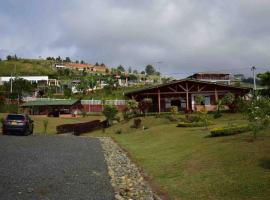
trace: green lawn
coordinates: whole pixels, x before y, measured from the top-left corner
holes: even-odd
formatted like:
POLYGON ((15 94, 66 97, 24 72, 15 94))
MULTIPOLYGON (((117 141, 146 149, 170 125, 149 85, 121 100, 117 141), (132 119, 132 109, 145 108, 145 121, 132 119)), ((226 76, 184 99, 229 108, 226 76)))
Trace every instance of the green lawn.
MULTIPOLYGON (((128 123, 120 123, 106 130, 105 134, 100 131, 89 134, 93 136, 102 135, 110 136, 129 152, 134 161, 138 163, 143 169, 146 174, 151 178, 153 183, 159 187, 162 192, 169 194, 170 199, 269 199, 270 191, 270 128, 260 133, 256 141, 252 141, 251 133, 246 133, 233 136, 214 138, 208 138, 209 131, 202 128, 177 128, 176 125, 163 118, 148 117, 143 119, 143 124, 150 128, 146 130, 138 130, 130 128, 132 121, 128 123), (123 134, 114 134, 118 130, 122 130, 123 134)), ((215 126, 224 125, 231 123, 241 124, 248 123, 238 114, 226 114, 221 119, 214 120, 215 126)))
MULTIPOLYGON (((48 124, 47 133, 50 134, 56 134, 56 126, 63 124, 71 123, 75 123, 84 122, 90 121, 98 119, 103 119, 103 116, 92 116, 73 118, 58 118, 41 116, 34 115, 36 116, 30 116, 34 121, 34 134, 44 134, 44 128, 43 124, 44 120, 48 120, 48 124)), ((4 117, 7 114, 0 114, 0 118, 4 117)), ((2 125, 1 123, 0 126, 2 125)))

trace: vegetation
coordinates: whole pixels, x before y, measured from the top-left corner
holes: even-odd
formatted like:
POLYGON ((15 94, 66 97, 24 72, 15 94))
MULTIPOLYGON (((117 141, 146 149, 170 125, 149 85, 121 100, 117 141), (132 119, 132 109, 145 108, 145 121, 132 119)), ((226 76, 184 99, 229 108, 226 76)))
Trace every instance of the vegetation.
POLYGON ((251 128, 247 125, 240 125, 238 126, 227 126, 219 128, 214 128, 210 130, 211 134, 212 137, 223 136, 233 135, 249 131, 250 129, 251 128))
POLYGON ((246 109, 246 115, 249 121, 249 125, 250 125, 254 138, 258 137, 257 136, 257 134, 260 130, 265 128, 269 126, 270 122, 270 102, 269 98, 260 97, 254 96, 250 104, 246 109))
POLYGON ((105 116, 109 126, 112 125, 112 121, 114 120, 118 112, 117 108, 113 105, 105 105, 103 112, 102 112, 104 116, 105 116))
POLYGON ((48 119, 44 119, 43 121, 44 133, 47 134, 47 130, 49 121, 48 119))
MULTIPOLYGON (((128 151, 133 160, 140 165, 153 183, 160 188, 161 192, 169 194, 169 199, 251 199, 268 199, 270 192, 269 188, 270 184, 269 174, 270 166, 270 156, 269 152, 270 146, 270 129, 260 130, 259 139, 250 143, 250 132, 224 137, 209 138, 209 130, 195 127, 189 128, 181 128, 177 127, 166 118, 146 117, 142 119, 142 126, 148 126, 146 130, 130 128, 133 122, 120 123, 107 129, 105 134, 100 131, 92 132, 90 136, 110 136, 121 145, 124 149, 128 151), (115 134, 117 130, 122 130, 122 134, 115 134)), ((215 125, 211 125, 210 128, 227 126, 228 123, 233 122, 239 125, 245 125, 248 121, 239 114, 224 113, 222 117, 213 120, 215 125)), ((182 119, 186 116, 178 116, 182 119)))
MULTIPOLYGON (((104 120, 104 117, 100 115, 90 116, 86 116, 85 118, 81 117, 73 118, 64 118, 50 117, 34 115, 29 117, 34 120, 34 134, 38 135, 43 134, 44 134, 44 121, 48 119, 47 132, 48 135, 52 135, 56 134, 56 126, 64 124, 78 123, 83 122, 87 122, 95 120, 104 120)), ((0 113, 0 118, 2 118, 6 116, 6 114, 0 113)), ((0 124, 0 131, 1 133, 1 128, 2 124, 0 124)))

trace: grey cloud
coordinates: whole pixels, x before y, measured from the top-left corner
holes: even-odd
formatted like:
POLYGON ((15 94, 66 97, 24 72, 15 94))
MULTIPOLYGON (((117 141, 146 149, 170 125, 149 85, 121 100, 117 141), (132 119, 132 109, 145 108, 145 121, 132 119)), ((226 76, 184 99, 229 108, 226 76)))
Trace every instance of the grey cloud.
POLYGON ((60 1, 56 4, 52 1, 43 1, 26 3, 26 7, 31 14, 29 18, 26 11, 18 8, 16 14, 7 12, 1 14, 6 20, 0 20, 0 25, 4 27, 6 31, 0 33, 0 44, 3 44, 0 52, 14 51, 18 52, 24 56, 47 56, 52 55, 69 56, 76 59, 83 59, 89 62, 104 62, 112 66, 122 64, 142 69, 148 63, 156 64, 157 60, 164 62, 159 66, 165 74, 179 73, 208 70, 223 70, 235 68, 232 72, 237 72, 237 68, 248 67, 255 64, 259 66, 269 66, 270 59, 269 55, 270 27, 268 20, 270 16, 270 2, 266 0, 256 1, 247 0, 233 1, 210 0, 206 1, 194 0, 148 0, 129 1, 121 0, 71 0, 69 1, 60 1), (11 26, 9 20, 21 18, 11 26))

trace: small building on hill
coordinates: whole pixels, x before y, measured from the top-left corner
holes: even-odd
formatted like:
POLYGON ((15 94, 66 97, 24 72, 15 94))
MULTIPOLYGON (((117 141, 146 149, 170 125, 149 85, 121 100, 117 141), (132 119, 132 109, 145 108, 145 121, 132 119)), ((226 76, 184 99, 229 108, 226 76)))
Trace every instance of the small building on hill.
POLYGON ((39 99, 37 100, 29 101, 21 105, 21 109, 22 108, 24 113, 26 113, 34 115, 44 115, 57 117, 62 116, 73 116, 79 113, 83 108, 81 104, 80 100, 66 99, 39 99))
POLYGON ((203 104, 208 111, 212 111, 216 109, 216 104, 217 100, 223 98, 225 94, 231 92, 237 97, 246 95, 250 92, 251 88, 243 87, 237 87, 225 84, 203 81, 192 79, 183 79, 174 81, 164 84, 154 86, 125 93, 126 97, 134 99, 139 102, 146 98, 152 98, 152 106, 149 112, 166 112, 170 111, 171 106, 177 106, 179 111, 192 111, 196 109, 195 97, 199 95, 204 96, 204 100, 203 104))
POLYGON ((99 65, 86 64, 74 63, 65 63, 61 64, 57 64, 54 66, 58 69, 64 69, 66 68, 75 70, 84 71, 84 70, 89 72, 102 73, 106 73, 107 67, 107 66, 103 64, 99 65))

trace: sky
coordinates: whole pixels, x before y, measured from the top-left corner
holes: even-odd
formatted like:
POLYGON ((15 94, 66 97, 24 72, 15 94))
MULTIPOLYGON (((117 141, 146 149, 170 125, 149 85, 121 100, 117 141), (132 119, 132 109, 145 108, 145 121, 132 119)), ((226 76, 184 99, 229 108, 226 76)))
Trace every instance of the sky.
POLYGON ((20 57, 27 58, 33 58, 53 56, 69 57, 74 60, 83 60, 89 63, 104 63, 109 66, 114 67, 121 65, 134 69, 143 70, 147 64, 152 64, 164 75, 184 76, 199 71, 221 71, 251 75, 250 67, 255 65, 258 71, 270 70, 270 22, 270 0, 232 0, 228 1, 218 0, 104 0, 0 0, 0 58, 4 58, 9 54, 16 54, 20 57))

